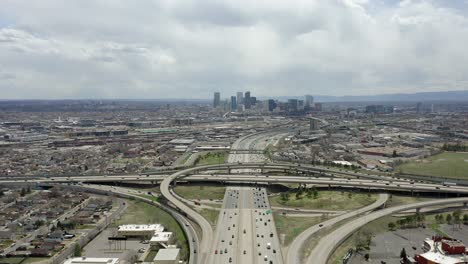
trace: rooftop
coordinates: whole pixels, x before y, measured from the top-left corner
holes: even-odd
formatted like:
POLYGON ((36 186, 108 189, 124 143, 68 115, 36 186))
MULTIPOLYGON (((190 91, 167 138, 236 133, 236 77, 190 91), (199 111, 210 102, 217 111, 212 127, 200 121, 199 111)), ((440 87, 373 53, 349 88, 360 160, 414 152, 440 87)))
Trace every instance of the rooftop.
POLYGON ((173 249, 160 249, 154 259, 154 261, 161 260, 176 260, 179 254, 180 249, 176 248, 171 248, 173 249))
POLYGON ((117 258, 100 258, 78 257, 80 258, 75 258, 69 259, 64 262, 64 264, 117 264, 119 263, 119 259, 117 258))
POLYGON ((133 224, 129 224, 127 225, 120 225, 118 228, 119 231, 154 231, 161 232, 165 229, 164 228, 162 225, 158 224, 143 224, 137 225, 133 224))
POLYGON ((150 242, 165 242, 169 240, 172 236, 172 232, 161 232, 159 233, 155 233, 153 237, 151 238, 150 242))

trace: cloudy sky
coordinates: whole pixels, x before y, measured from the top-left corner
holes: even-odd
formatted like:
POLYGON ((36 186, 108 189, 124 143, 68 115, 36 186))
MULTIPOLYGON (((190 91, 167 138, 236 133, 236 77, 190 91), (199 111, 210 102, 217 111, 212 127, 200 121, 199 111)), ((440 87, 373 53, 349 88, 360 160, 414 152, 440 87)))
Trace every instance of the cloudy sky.
POLYGON ((301 95, 306 94, 335 95, 362 95, 387 93, 456 90, 468 90, 468 0, 197 0, 0 0, 0 99, 112 98, 211 98, 214 91, 220 91, 223 98, 238 91, 248 90, 259 96, 301 95))

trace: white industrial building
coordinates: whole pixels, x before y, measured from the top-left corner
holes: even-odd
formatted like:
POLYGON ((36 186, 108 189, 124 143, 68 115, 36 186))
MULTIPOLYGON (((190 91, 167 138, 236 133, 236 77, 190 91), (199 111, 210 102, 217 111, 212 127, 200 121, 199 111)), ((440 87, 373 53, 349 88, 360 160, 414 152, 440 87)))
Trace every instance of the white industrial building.
POLYGON ((154 259, 154 264, 175 264, 179 263, 180 257, 180 249, 176 248, 169 248, 167 249, 160 249, 154 259))
POLYGON ((162 225, 158 224, 144 224, 138 225, 131 224, 127 225, 120 225, 118 228, 118 236, 133 237, 152 237, 154 234, 163 232, 164 231, 164 227, 162 225))
POLYGON ((159 233, 155 233, 149 241, 151 245, 156 245, 160 243, 168 243, 172 236, 172 232, 161 232, 159 233))
POLYGON ((75 258, 68 259, 63 263, 66 264, 117 264, 119 263, 119 259, 117 258, 96 258, 82 257, 79 257, 75 258))

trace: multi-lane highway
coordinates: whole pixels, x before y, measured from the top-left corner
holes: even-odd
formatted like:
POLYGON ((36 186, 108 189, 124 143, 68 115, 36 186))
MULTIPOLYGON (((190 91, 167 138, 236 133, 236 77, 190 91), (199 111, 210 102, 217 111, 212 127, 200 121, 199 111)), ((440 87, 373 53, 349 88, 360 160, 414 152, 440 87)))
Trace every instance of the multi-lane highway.
POLYGON ((211 256, 210 254, 209 263, 283 263, 280 246, 267 195, 265 188, 247 187, 227 187, 222 210, 221 210, 211 256))
MULTIPOLYGON (((262 183, 266 184, 277 183, 301 183, 327 187, 332 187, 351 188, 369 190, 386 190, 416 192, 448 193, 457 194, 468 194, 468 186, 453 186, 434 183, 417 183, 405 180, 397 180, 384 178, 383 180, 379 180, 348 178, 312 177, 310 176, 270 175, 253 174, 249 171, 237 172, 242 174, 214 174, 212 166, 205 166, 184 170, 188 173, 198 170, 199 173, 203 173, 203 170, 209 170, 210 174, 196 174, 188 176, 180 175, 185 177, 179 179, 179 181, 205 181, 241 183, 262 183)), ((25 182, 19 179, 0 179, 0 184, 20 184, 27 183, 31 184, 40 183, 69 183, 92 182, 116 182, 120 181, 129 182, 148 182, 161 181, 168 177, 156 176, 140 178, 139 176, 109 176, 81 177, 65 178, 41 178, 25 182)), ((240 169, 240 166, 235 167, 240 169)))
MULTIPOLYGON (((279 242, 266 191, 264 188, 244 187, 229 187, 226 191, 222 209, 220 213, 214 239, 214 243, 208 263, 214 264, 221 263, 283 263, 279 242)), ((277 133, 258 133, 240 138, 232 146, 233 153, 228 156, 228 163, 260 162, 265 161, 264 155, 256 153, 254 154, 247 152, 241 153, 234 151, 238 149, 249 150, 263 150, 270 144, 276 144, 274 143, 282 137, 277 133)), ((251 173, 257 171, 256 169, 238 169, 234 171, 239 172, 251 173)), ((246 178, 253 178, 251 175, 246 178)))

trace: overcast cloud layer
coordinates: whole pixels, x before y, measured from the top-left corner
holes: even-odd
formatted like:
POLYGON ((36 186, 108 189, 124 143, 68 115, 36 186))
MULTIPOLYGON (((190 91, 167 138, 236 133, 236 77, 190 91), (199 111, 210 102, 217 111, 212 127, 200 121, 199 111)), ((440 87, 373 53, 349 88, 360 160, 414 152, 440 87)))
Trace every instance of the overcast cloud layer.
POLYGON ((0 0, 0 98, 8 99, 45 98, 210 98, 213 91, 220 91, 223 98, 238 91, 251 90, 255 95, 269 96, 313 94, 332 95, 362 95, 401 92, 468 90, 468 1, 462 0, 447 1, 349 0, 306 0, 294 1, 272 0, 62 0, 0 0))

